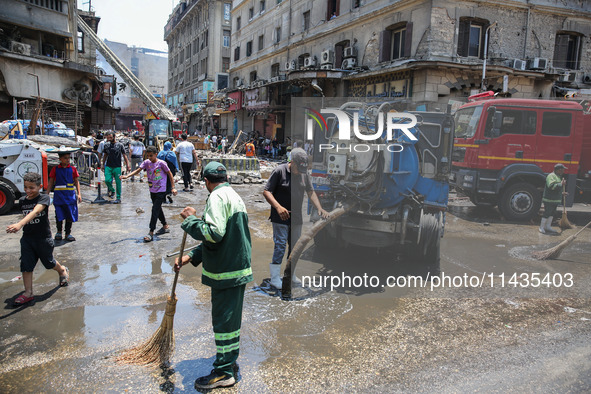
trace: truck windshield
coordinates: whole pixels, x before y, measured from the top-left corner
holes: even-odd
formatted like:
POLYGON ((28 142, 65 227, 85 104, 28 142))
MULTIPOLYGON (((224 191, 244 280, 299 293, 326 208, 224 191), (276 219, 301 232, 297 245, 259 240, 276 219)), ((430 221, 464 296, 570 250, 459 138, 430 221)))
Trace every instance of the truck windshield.
POLYGON ((455 137, 464 138, 470 138, 474 136, 478 125, 483 108, 482 106, 476 106, 458 110, 455 115, 455 122, 456 126, 455 133, 455 137))
POLYGON ((149 134, 157 136, 162 137, 166 137, 170 136, 168 131, 170 122, 168 120, 156 119, 149 122, 149 134))

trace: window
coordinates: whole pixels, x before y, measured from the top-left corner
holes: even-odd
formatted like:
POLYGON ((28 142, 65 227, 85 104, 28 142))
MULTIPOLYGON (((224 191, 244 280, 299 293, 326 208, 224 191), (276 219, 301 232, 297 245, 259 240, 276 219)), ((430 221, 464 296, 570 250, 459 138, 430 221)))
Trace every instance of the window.
POLYGON ((340 0, 328 0, 327 7, 327 12, 326 19, 329 20, 333 19, 339 16, 340 0))
POLYGON ((253 42, 252 41, 248 41, 246 45, 246 55, 247 57, 251 56, 252 52, 252 46, 253 42))
POLYGON ((544 112, 543 116, 542 125, 542 135, 553 136, 568 136, 570 135, 572 116, 570 113, 560 112, 544 112))
POLYGON ((228 48, 230 47, 230 31, 228 30, 224 30, 223 33, 223 47, 228 48))
POLYGON ((260 3, 260 11, 261 15, 263 12, 264 14, 265 8, 266 3, 265 0, 261 0, 260 3))
POLYGON ((182 64, 184 61, 184 52, 185 54, 184 50, 180 50, 179 55, 179 64, 182 64))
POLYGON ((234 53, 234 61, 238 61, 240 58, 240 48, 239 46, 235 48, 234 53))
POLYGON ((349 47, 350 45, 350 40, 346 40, 335 44, 335 62, 334 67, 337 68, 341 68, 344 57, 344 48, 349 47))
POLYGON ((241 17, 237 17, 236 20, 236 30, 239 30, 241 27, 241 17))
POLYGON ((83 53, 85 52, 84 45, 84 34, 82 31, 78 31, 77 34, 77 41, 78 51, 79 53, 83 53))
POLYGON ((192 66, 193 80, 196 80, 198 76, 198 64, 195 64, 192 66))
POLYGON ((225 3, 224 6, 224 20, 226 21, 230 21, 231 19, 231 6, 229 3, 225 3))
POLYGON ((307 11, 303 13, 303 30, 305 31, 309 30, 310 26, 310 11, 307 11))
POLYGON ((275 30, 275 42, 278 43, 281 41, 281 27, 277 27, 275 30))
POLYGON ((209 38, 208 30, 206 30, 204 34, 204 38, 205 46, 206 47, 208 46, 209 38))
POLYGON ((252 7, 251 8, 250 7, 248 12, 249 18, 249 20, 252 20, 254 16, 254 8, 252 7))
POLYGON ((581 48, 582 44, 581 35, 574 33, 561 33, 556 35, 554 55, 554 62, 553 60, 554 67, 578 70, 580 66, 581 48))
POLYGON ((193 55, 195 55, 198 51, 198 39, 195 39, 193 42, 193 55))
POLYGON ((402 22, 388 27, 385 31, 381 32, 380 41, 380 62, 390 61, 411 56, 412 34, 412 30, 413 26, 412 22, 402 22))
POLYGON ((257 73, 258 72, 254 71, 250 73, 250 83, 251 83, 257 80, 257 73))
POLYGON ((503 115, 500 131, 500 135, 507 134, 521 134, 532 135, 536 133, 536 125, 537 119, 536 112, 532 111, 515 110, 505 109, 499 109, 503 115))
POLYGON ((227 72, 229 71, 230 65, 230 58, 228 57, 222 57, 222 72, 226 73, 227 72))
POLYGON ((191 44, 190 42, 186 48, 186 53, 185 55, 188 60, 191 56, 191 44))
POLYGON ((258 50, 261 51, 264 47, 264 35, 260 35, 258 39, 258 50))
POLYGON ((300 69, 304 68, 305 64, 305 59, 311 55, 308 53, 306 53, 299 56, 298 57, 298 68, 300 69))
POLYGON ((486 30, 489 24, 489 22, 485 20, 474 18, 461 18, 460 20, 458 40, 458 50, 457 52, 459 56, 470 57, 476 57, 482 59, 484 58, 484 45, 486 30))
POLYGON ((352 9, 355 9, 360 7, 360 5, 361 1, 359 0, 352 0, 352 9))
POLYGON ((280 64, 278 63, 276 63, 271 66, 271 77, 275 77, 279 76, 280 68, 280 64))

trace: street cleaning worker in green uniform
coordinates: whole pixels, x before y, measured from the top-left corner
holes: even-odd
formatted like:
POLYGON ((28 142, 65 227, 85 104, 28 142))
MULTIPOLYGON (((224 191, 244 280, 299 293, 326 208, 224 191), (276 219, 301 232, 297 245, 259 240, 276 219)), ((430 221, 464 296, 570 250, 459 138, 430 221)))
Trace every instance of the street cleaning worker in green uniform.
POLYGON ((543 234, 558 234, 558 232, 552 229, 551 226, 554 214, 558 206, 562 201, 563 187, 566 183, 566 180, 562 178, 566 169, 567 169, 563 164, 559 163, 554 166, 554 171, 547 176, 543 196, 544 211, 539 230, 539 232, 543 234))
POLYGON ((251 258, 251 241, 245 204, 241 198, 227 182, 226 168, 220 162, 210 162, 204 169, 203 174, 209 194, 201 219, 196 216, 196 209, 187 206, 180 215, 185 219, 181 226, 191 237, 202 242, 198 247, 182 258, 182 261, 176 260, 174 269, 177 273, 182 266, 190 262, 197 267, 202 261, 202 283, 211 287, 212 321, 217 351, 214 368, 209 375, 198 378, 195 382, 195 389, 200 390, 231 386, 236 383, 237 360, 239 353, 239 345, 244 293, 246 284, 252 281, 251 258))

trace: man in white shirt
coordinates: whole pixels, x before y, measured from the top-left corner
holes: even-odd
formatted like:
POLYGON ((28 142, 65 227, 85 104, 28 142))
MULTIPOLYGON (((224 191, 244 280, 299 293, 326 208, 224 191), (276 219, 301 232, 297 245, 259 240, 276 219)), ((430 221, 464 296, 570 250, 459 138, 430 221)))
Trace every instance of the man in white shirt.
POLYGON ((177 153, 183 174, 184 190, 186 192, 193 188, 193 185, 190 172, 193 164, 193 160, 198 163, 198 156, 193 144, 187 141, 187 134, 183 133, 181 136, 182 142, 176 146, 175 152, 177 153))
POLYGON ((223 137, 222 142, 221 140, 222 150, 222 154, 225 154, 226 152, 227 142, 228 142, 226 137, 223 137))
MULTIPOLYGON (((134 171, 143 161, 143 156, 145 149, 144 145, 139 139, 139 135, 134 133, 133 139, 130 143, 131 161, 131 171, 134 171)), ((139 176, 140 182, 143 182, 143 177, 142 175, 139 176)), ((131 176, 131 180, 133 183, 135 176, 131 176)))

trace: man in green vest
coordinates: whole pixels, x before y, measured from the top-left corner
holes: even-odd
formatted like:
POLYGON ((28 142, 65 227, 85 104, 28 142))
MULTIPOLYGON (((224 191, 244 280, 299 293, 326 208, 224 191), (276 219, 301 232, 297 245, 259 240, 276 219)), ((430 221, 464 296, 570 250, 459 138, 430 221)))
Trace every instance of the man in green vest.
POLYGON ((562 178, 566 169, 567 169, 563 164, 559 163, 554 166, 554 171, 547 176, 543 196, 544 211, 539 230, 540 233, 545 234, 558 234, 551 226, 554 214, 558 206, 562 201, 563 191, 563 187, 566 183, 566 180, 562 178))
POLYGON ((237 361, 239 353, 239 345, 244 293, 246 284, 252 280, 251 259, 251 242, 245 205, 242 199, 227 183, 226 169, 220 162, 210 162, 204 169, 203 174, 209 194, 201 219, 196 216, 196 210, 187 206, 180 215, 185 219, 181 227, 193 238, 202 242, 198 247, 183 257, 181 262, 177 260, 174 268, 176 272, 189 262, 196 266, 202 263, 202 283, 211 287, 212 321, 217 351, 214 368, 209 375, 198 378, 195 382, 195 389, 202 390, 231 386, 236 383, 237 361))

